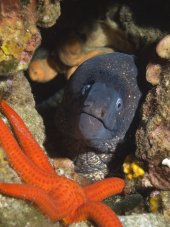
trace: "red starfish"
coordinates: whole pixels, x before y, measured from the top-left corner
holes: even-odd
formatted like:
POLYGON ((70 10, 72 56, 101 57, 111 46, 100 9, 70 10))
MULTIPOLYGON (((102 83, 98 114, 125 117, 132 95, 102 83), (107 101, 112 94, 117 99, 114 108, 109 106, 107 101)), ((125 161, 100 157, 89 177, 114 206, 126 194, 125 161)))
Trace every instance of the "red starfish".
POLYGON ((107 227, 118 227, 123 226, 113 211, 107 206, 100 202, 107 197, 121 192, 124 186, 124 180, 117 178, 108 178, 83 187, 76 182, 63 176, 58 176, 51 165, 45 153, 37 143, 22 120, 14 110, 3 100, 0 103, 2 110, 10 122, 19 143, 19 145, 9 129, 5 124, 1 118, 0 121, 0 142, 7 154, 8 159, 12 166, 16 171, 25 183, 21 184, 14 184, 0 183, 0 192, 15 197, 32 201, 52 220, 63 220, 67 224, 87 219, 94 221, 98 226, 107 227))

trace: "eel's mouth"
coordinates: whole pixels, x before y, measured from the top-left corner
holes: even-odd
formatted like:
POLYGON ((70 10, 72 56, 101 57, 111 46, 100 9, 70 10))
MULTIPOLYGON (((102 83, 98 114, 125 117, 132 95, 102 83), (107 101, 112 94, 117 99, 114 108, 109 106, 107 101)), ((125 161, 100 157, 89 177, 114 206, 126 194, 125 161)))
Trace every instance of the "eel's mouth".
POLYGON ((105 126, 101 119, 99 119, 93 115, 85 112, 83 112, 80 114, 79 125, 79 129, 82 135, 85 139, 100 139, 104 140, 107 139, 111 139, 112 137, 111 131, 105 127, 105 126))

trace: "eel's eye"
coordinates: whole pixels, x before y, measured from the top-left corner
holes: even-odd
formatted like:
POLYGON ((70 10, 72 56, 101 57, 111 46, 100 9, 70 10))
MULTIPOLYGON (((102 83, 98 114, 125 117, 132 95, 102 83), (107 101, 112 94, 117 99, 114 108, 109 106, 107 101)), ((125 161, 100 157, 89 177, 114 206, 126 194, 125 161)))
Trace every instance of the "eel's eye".
POLYGON ((121 98, 118 98, 116 102, 116 110, 119 111, 121 110, 123 106, 123 102, 121 98))
POLYGON ((94 82, 93 81, 89 83, 84 85, 81 91, 81 92, 83 96, 87 94, 90 90, 94 82))

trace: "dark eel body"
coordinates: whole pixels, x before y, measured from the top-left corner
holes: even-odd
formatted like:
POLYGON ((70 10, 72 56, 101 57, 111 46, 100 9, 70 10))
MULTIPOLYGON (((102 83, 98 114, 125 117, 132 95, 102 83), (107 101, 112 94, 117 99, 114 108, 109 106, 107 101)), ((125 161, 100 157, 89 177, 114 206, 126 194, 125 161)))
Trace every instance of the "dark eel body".
POLYGON ((58 109, 55 117, 56 127, 59 132, 60 138, 58 138, 61 144, 62 150, 75 161, 76 171, 94 180, 100 179, 108 174, 108 164, 114 156, 117 147, 123 140, 130 126, 136 112, 141 94, 137 82, 138 71, 135 62, 135 57, 131 55, 115 52, 115 53, 98 56, 88 60, 81 64, 72 76, 65 89, 63 101, 61 105, 58 109))

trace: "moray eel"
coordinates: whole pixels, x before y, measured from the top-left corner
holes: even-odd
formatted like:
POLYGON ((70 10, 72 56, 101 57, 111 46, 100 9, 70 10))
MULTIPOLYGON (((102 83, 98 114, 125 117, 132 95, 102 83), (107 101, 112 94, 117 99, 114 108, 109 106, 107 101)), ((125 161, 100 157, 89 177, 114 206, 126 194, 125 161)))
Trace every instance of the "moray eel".
POLYGON ((135 61, 135 57, 131 55, 116 52, 109 54, 101 55, 90 59, 81 64, 69 80, 64 92, 64 96, 62 106, 60 113, 56 114, 56 124, 61 130, 61 140, 65 151, 74 159, 77 171, 94 180, 103 178, 108 172, 108 164, 114 155, 117 145, 122 142, 130 126, 135 114, 141 95, 137 82, 138 70, 135 61))

